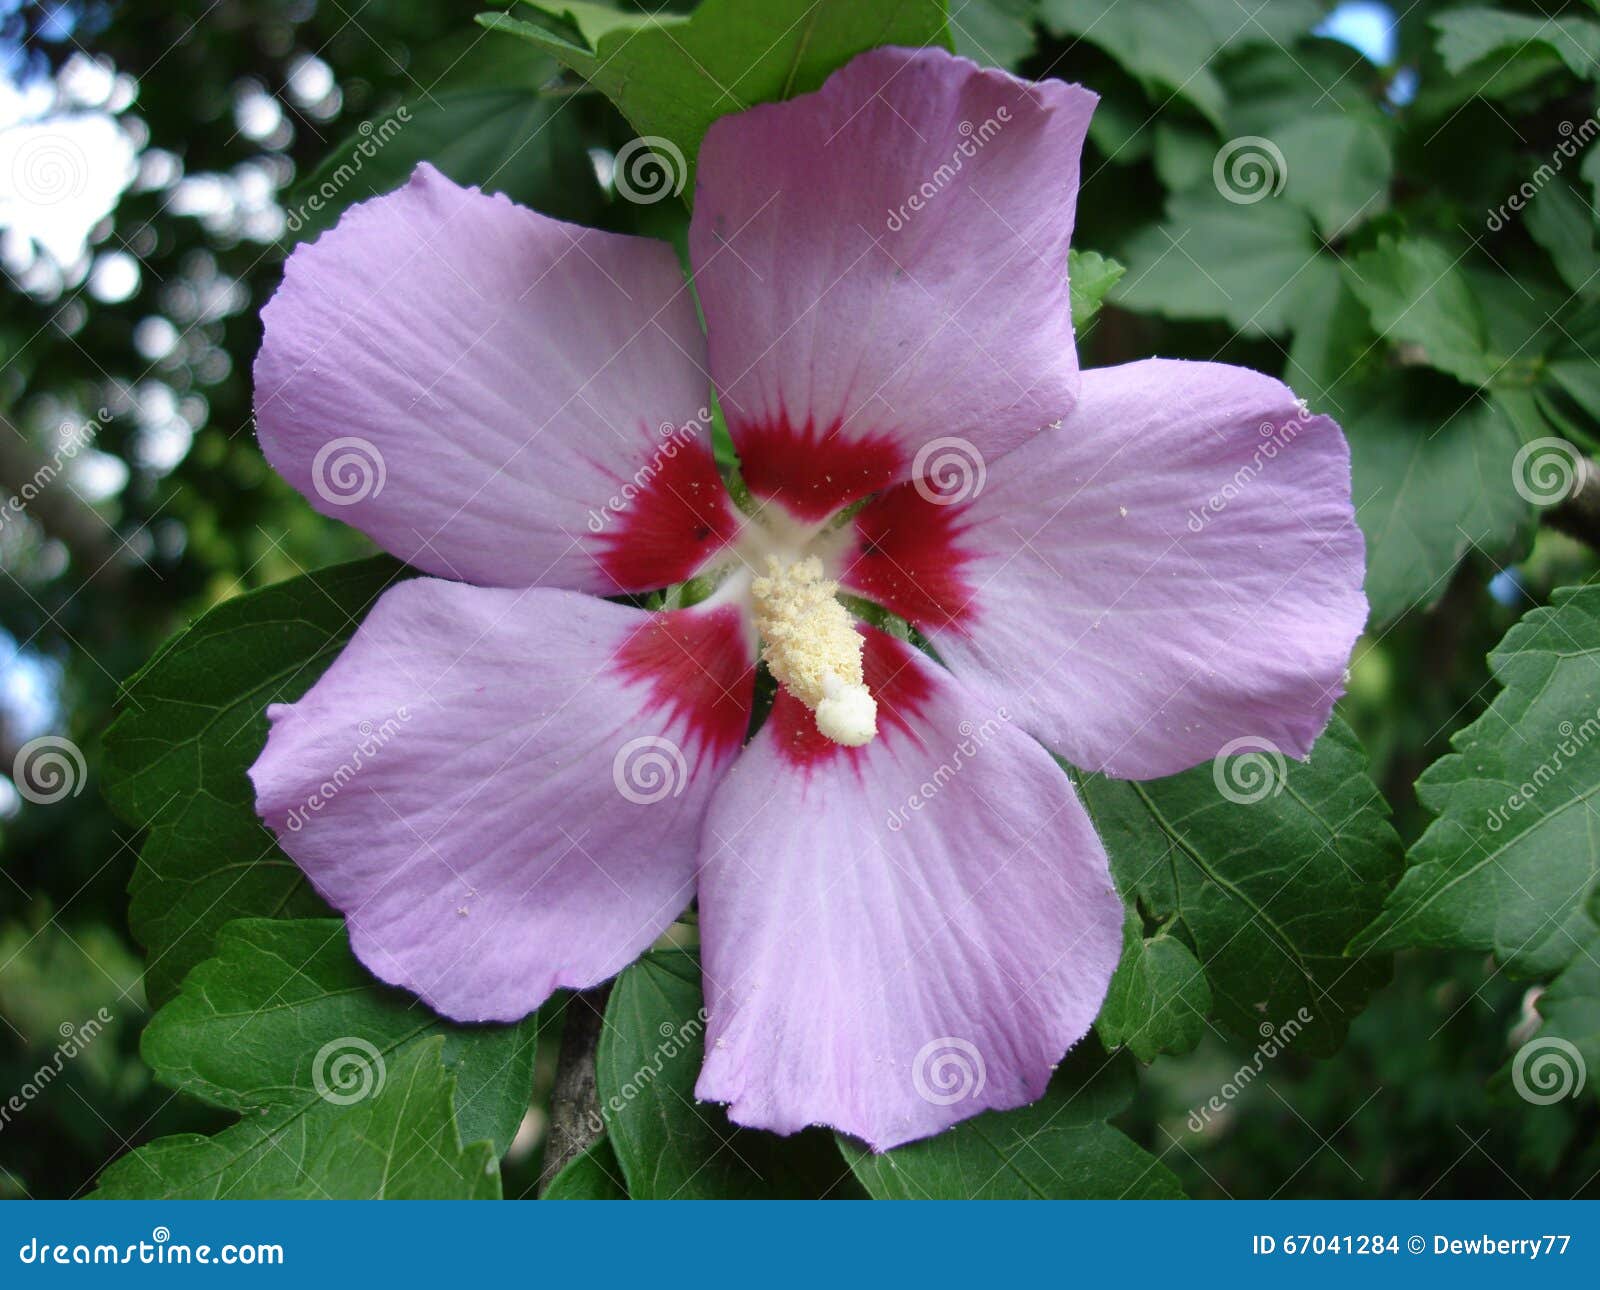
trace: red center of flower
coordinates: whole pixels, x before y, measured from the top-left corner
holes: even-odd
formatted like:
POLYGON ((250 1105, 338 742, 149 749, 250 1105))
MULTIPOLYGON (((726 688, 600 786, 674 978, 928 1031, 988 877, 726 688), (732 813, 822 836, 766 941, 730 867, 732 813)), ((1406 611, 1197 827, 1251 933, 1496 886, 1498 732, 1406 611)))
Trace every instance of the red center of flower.
POLYGON ((624 675, 648 688, 645 711, 666 711, 673 722, 682 721, 698 755, 729 756, 744 742, 753 702, 755 670, 750 658, 741 611, 730 605, 703 611, 685 610, 657 613, 623 643, 617 661, 624 675))
MULTIPOLYGON (((866 629, 862 662, 864 681, 878 703, 878 722, 880 738, 891 733, 920 741, 912 723, 932 695, 932 687, 923 672, 907 664, 903 647, 882 631, 866 629)), ((857 766, 867 748, 843 746, 819 732, 812 711, 786 691, 779 691, 770 718, 779 751, 793 764, 805 770, 834 757, 847 757, 857 766)))
POLYGON ((821 428, 809 420, 802 426, 795 426, 785 414, 770 422, 734 424, 731 430, 740 455, 743 479, 754 496, 782 503, 798 520, 821 521, 855 500, 885 488, 904 464, 904 453, 890 437, 882 434, 850 435, 837 423, 821 428))
POLYGON ((617 480, 617 493, 590 512, 589 526, 597 535, 599 563, 621 591, 649 590, 687 580, 736 535, 740 520, 717 469, 713 454, 704 440, 680 435, 665 437, 632 479, 617 480))

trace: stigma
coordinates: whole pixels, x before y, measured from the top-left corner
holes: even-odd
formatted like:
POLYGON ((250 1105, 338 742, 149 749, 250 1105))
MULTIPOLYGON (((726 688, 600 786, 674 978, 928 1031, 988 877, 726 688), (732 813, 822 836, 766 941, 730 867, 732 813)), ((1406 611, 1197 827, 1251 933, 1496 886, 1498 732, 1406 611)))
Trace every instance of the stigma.
POLYGON ((767 557, 767 573, 751 583, 755 625, 765 643, 764 658, 775 680, 814 713, 818 731, 830 740, 850 748, 864 745, 875 738, 877 705, 864 683, 862 663, 863 641, 844 605, 837 599, 838 584, 824 577, 821 561, 813 556, 787 564, 775 556, 767 557))

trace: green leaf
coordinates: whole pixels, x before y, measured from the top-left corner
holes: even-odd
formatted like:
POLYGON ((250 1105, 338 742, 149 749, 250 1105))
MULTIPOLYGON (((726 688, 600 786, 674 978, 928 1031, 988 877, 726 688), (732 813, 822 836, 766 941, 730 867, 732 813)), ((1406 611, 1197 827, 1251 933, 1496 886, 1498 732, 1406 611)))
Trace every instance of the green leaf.
POLYGON ((1322 252, 1308 215, 1280 198, 1267 198, 1248 205, 1232 203, 1208 187, 1172 196, 1164 222, 1137 231, 1119 251, 1130 271, 1111 295, 1114 302, 1130 309, 1178 319, 1225 319, 1243 334, 1277 334, 1290 330, 1304 310, 1303 302, 1323 299, 1338 289, 1337 261, 1322 252))
POLYGON ((182 1198, 317 1196, 481 1198, 500 1194, 495 1157, 507 1148, 530 1099, 537 1024, 532 1019, 514 1027, 456 1027, 442 1021, 407 994, 376 984, 350 955, 341 921, 247 919, 230 923, 218 937, 217 956, 199 965, 144 1032, 142 1054, 161 1082, 242 1117, 238 1123, 211 1138, 191 1134, 159 1139, 115 1163, 101 1179, 100 1196, 182 1198))
POLYGON ((1549 254, 1561 278, 1573 292, 1588 296, 1600 293, 1600 259, 1595 250, 1595 214, 1590 202, 1565 181, 1558 180, 1547 185, 1525 208, 1523 219, 1530 234, 1549 254))
POLYGON ((1435 388, 1449 383, 1421 376, 1339 391, 1340 405, 1333 409, 1351 445, 1353 500, 1367 544, 1367 591, 1373 625, 1383 624, 1405 612, 1431 605, 1444 593, 1452 573, 1464 555, 1475 550, 1501 560, 1520 554, 1530 530, 1532 508, 1514 489, 1513 470, 1522 437, 1497 403, 1477 397, 1461 400, 1459 387, 1435 388))
POLYGON ((1375 113, 1346 112, 1302 117, 1287 123, 1271 137, 1284 159, 1285 180, 1284 197, 1310 213, 1323 237, 1330 240, 1347 235, 1354 227, 1388 208, 1388 192, 1394 169, 1388 133, 1375 113))
MULTIPOLYGON (((1194 11, 1209 30, 1212 46, 1217 51, 1233 51, 1247 46, 1264 45, 1281 54, 1282 47, 1302 36, 1324 18, 1324 7, 1316 0, 1275 0, 1270 4, 1242 7, 1237 0, 1186 0, 1186 7, 1194 11)), ((1169 6, 1158 6, 1164 13, 1169 6)))
POLYGON ((1367 309, 1341 280, 1335 290, 1320 300, 1310 301, 1297 320, 1283 379, 1318 409, 1344 419, 1346 413, 1343 405, 1346 389, 1364 387, 1375 373, 1381 373, 1386 367, 1387 356, 1371 326, 1367 309))
POLYGON ((1148 96, 1160 106, 1176 96, 1185 100, 1221 131, 1227 104, 1225 91, 1212 64, 1220 51, 1261 43, 1279 46, 1308 30, 1322 15, 1311 0, 1274 0, 1274 4, 1243 8, 1234 0, 1121 0, 1109 6, 1102 0, 1040 0, 1042 24, 1058 37, 1085 40, 1099 47, 1142 83, 1148 96))
POLYGON ((1369 309, 1374 328, 1392 343, 1414 347, 1416 359, 1474 386, 1487 385, 1497 374, 1501 365, 1490 355, 1489 331, 1482 307, 1459 263, 1463 257, 1432 240, 1384 236, 1376 248, 1345 261, 1346 284, 1369 309))
POLYGON ((1512 1079, 1519 1060, 1524 1062, 1522 1080, 1538 1094, 1556 1101, 1566 1071, 1571 1073, 1566 1089, 1576 1093, 1576 1072, 1583 1072, 1585 1084, 1595 1096, 1600 1096, 1600 930, 1595 930, 1587 939, 1577 943, 1568 965, 1538 997, 1535 1007, 1545 1023, 1537 1033, 1520 1051, 1500 1078, 1512 1079), (1548 1065, 1543 1079, 1529 1079, 1542 1053, 1548 1065), (1579 1055, 1577 1063, 1571 1062, 1572 1049, 1579 1055))
POLYGON ((1432 23, 1439 34, 1436 46, 1448 72, 1460 77, 1473 65, 1492 56, 1499 71, 1513 58, 1534 47, 1547 56, 1553 55, 1580 79, 1593 79, 1600 64, 1600 24, 1582 18, 1556 18, 1519 14, 1488 7, 1459 8, 1433 18, 1432 23))
POLYGON ((758 6, 743 0, 704 0, 690 16, 628 14, 576 0, 523 0, 534 21, 496 12, 478 16, 483 26, 527 39, 606 94, 642 138, 665 140, 683 160, 662 149, 687 201, 692 195, 696 160, 703 134, 717 117, 817 89, 829 74, 858 53, 883 45, 950 47, 943 0, 769 0, 758 6))
POLYGON ((1181 191, 1211 181, 1213 165, 1219 151, 1213 131, 1191 121, 1173 121, 1161 120, 1155 125, 1152 159, 1159 179, 1168 190, 1181 191))
MULTIPOLYGON (((1229 139, 1250 135, 1275 137, 1282 128, 1303 118, 1350 113, 1370 116, 1376 112, 1374 101, 1381 86, 1382 74, 1365 56, 1340 40, 1304 36, 1288 51, 1281 41, 1261 44, 1233 55, 1218 69, 1230 96, 1225 136, 1229 139)), ((1274 4, 1257 10, 1263 17, 1279 8, 1274 4)))
POLYGON ((1068 252, 1068 266, 1072 319, 1075 332, 1081 336, 1096 317, 1107 293, 1126 272, 1125 266, 1094 251, 1080 251, 1073 249, 1068 252))
POLYGON ((1565 964, 1593 926, 1584 910, 1600 864, 1600 834, 1594 802, 1600 783, 1600 585, 1557 590, 1552 605, 1532 611, 1506 635, 1490 657, 1491 670, 1503 688, 1486 713, 1452 739, 1453 751, 1428 768, 1417 782, 1418 798, 1437 817, 1411 849, 1405 876, 1358 944, 1373 951, 1416 946, 1488 949, 1516 975, 1542 975, 1565 964))
POLYGON ((332 226, 349 205, 403 186, 419 163, 428 162, 458 183, 497 193, 551 216, 576 222, 592 220, 601 207, 602 195, 581 136, 561 119, 566 102, 528 90, 487 88, 437 93, 364 121, 356 133, 336 146, 319 167, 288 195, 286 206, 289 233, 303 241, 332 226))
POLYGON ((609 1135, 633 1199, 811 1197, 836 1191, 842 1168, 828 1134, 811 1130, 786 1139, 734 1127, 721 1106, 695 1101, 694 1088, 703 1059, 704 1015, 697 955, 680 949, 649 953, 618 977, 608 1004, 597 1059, 597 1085, 609 1135))
POLYGON ((188 1133, 159 1139, 110 1165, 93 1196, 105 1199, 499 1199, 500 1180, 492 1148, 486 1142, 463 1148, 450 1115, 454 1082, 439 1061, 443 1041, 437 1038, 409 1047, 386 1066, 383 1091, 357 1105, 332 1111, 323 1105, 294 1112, 271 1106, 212 1138, 188 1133))
POLYGON ((1177 1181, 1165 1166, 1105 1121, 1131 1103, 1136 1086, 1131 1064, 1125 1057, 1108 1057, 1093 1040, 1083 1040, 1062 1062, 1043 1099, 1029 1106, 1006 1112, 991 1111, 962 1122, 938 1136, 876 1155, 859 1142, 840 1137, 840 1147, 856 1176, 874 1199, 1169 1199, 1182 1197, 1177 1181))
POLYGON ((542 1198, 547 1200, 629 1200, 620 1167, 608 1138, 602 1135, 566 1164, 552 1181, 542 1198))
POLYGON ((594 222, 604 200, 570 104, 546 91, 561 70, 555 60, 511 42, 484 41, 479 34, 462 54, 439 53, 449 66, 420 97, 368 118, 328 154, 323 163, 288 194, 285 203, 290 233, 304 240, 331 226, 350 204, 401 187, 419 162, 429 162, 458 183, 480 187, 556 217, 578 222, 594 222))
POLYGON ((1219 47, 1214 31, 1195 5, 1183 0, 1122 0, 1108 7, 1102 0, 1041 0, 1041 21, 1054 36, 1087 41, 1105 51, 1142 84, 1147 95, 1158 103, 1180 96, 1220 129, 1226 104, 1225 92, 1214 71, 1207 66, 1219 47))
POLYGON ((266 706, 299 698, 333 660, 379 594, 407 572, 394 560, 382 557, 327 569, 226 601, 171 640, 124 687, 121 713, 105 737, 107 796, 130 825, 150 829, 130 884, 132 929, 149 954, 145 988, 153 1005, 170 998, 186 971, 211 953, 215 934, 226 921, 247 916, 307 917, 328 911, 256 816, 248 769, 266 742, 266 706))
POLYGON ((1035 50, 1037 42, 1035 27, 1039 0, 949 0, 949 27, 956 52, 981 64, 1015 71, 1035 50))
MULTIPOLYGON (((1387 963, 1346 958, 1345 946, 1373 918, 1400 867, 1400 844, 1388 822, 1388 805, 1368 776, 1366 756, 1350 729, 1336 717, 1305 763, 1287 761, 1263 741, 1251 741, 1249 755, 1154 781, 1129 782, 1084 775, 1083 797, 1107 850, 1119 890, 1180 938, 1203 967, 1218 1021, 1241 1037, 1257 1041, 1261 1025, 1300 1021, 1297 1049, 1325 1056, 1339 1048, 1350 1020, 1386 976, 1387 963)), ((1158 989, 1170 979, 1152 979, 1143 1005, 1132 998, 1139 981, 1126 978, 1114 1023, 1170 1006, 1158 989)))
POLYGON ((1580 177, 1590 188, 1591 202, 1594 209, 1600 210, 1600 148, 1590 148, 1585 151, 1579 170, 1580 177))
POLYGON ((1148 939, 1141 932, 1139 916, 1130 909, 1125 928, 1123 954, 1096 1023, 1097 1035, 1110 1047, 1124 1046, 1146 1064, 1162 1053, 1182 1054, 1191 1050, 1202 1037, 1212 998, 1203 968, 1183 941, 1162 929, 1148 939))

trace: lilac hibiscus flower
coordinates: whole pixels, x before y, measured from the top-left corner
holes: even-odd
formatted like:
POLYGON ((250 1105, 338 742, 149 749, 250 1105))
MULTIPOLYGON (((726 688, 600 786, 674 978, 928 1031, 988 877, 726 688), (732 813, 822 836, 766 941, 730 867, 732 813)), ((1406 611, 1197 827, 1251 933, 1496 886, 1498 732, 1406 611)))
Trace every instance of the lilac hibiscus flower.
POLYGON ((1344 437, 1274 379, 1222 364, 1152 361, 1079 374, 1065 267, 1092 93, 1059 82, 1027 83, 937 51, 883 49, 856 58, 818 92, 719 119, 703 140, 690 238, 695 298, 667 244, 567 225, 420 169, 404 189, 361 205, 290 259, 256 367, 259 434, 269 461, 313 502, 428 574, 390 589, 304 699, 270 709, 271 737, 252 771, 261 815, 348 925, 354 951, 371 971, 460 1021, 517 1020, 561 987, 588 988, 621 971, 697 899, 709 1025, 698 1096, 727 1104, 734 1121, 783 1133, 826 1123, 884 1149, 1040 1096, 1056 1063, 1093 1023, 1119 955, 1123 915, 1101 843, 1052 751, 1079 767, 1137 779, 1182 771, 1247 735, 1303 757, 1325 724, 1366 612, 1344 437), (709 446, 708 387, 720 398, 750 500, 735 504, 709 446), (716 588, 703 602, 653 613, 606 599, 705 576, 716 588), (853 619, 840 589, 914 623, 939 658, 853 619), (782 684, 766 722, 748 737, 759 658, 782 684))

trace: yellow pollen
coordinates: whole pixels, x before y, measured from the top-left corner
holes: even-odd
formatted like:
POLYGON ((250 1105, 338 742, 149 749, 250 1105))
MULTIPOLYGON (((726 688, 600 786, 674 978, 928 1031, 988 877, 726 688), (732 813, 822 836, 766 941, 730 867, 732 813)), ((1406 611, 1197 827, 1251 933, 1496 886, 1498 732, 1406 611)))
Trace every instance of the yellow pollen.
POLYGON ((751 583, 756 625, 765 643, 764 658, 775 679, 815 714, 819 732, 846 747, 867 744, 876 735, 876 703, 864 684, 862 664, 863 640, 843 604, 837 598, 838 584, 824 577, 821 561, 812 556, 787 565, 775 557, 768 557, 767 574, 751 583))

